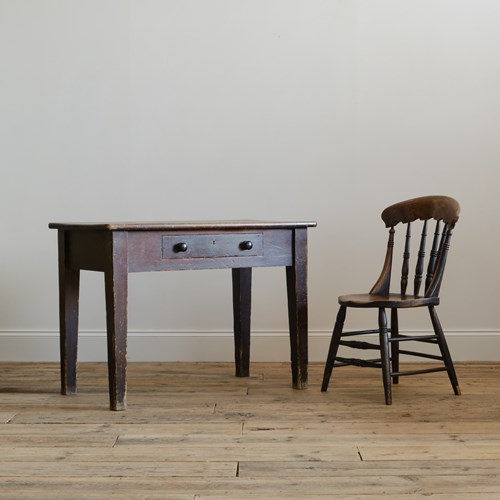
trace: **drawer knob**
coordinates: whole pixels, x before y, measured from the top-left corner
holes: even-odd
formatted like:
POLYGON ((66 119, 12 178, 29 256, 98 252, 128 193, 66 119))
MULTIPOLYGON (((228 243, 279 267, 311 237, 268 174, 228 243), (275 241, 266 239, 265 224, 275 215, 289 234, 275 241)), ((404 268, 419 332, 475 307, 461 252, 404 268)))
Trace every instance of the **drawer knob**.
POLYGON ((243 250, 249 250, 253 248, 253 244, 252 241, 244 241, 240 243, 240 249, 243 250))
POLYGON ((175 253, 186 252, 188 248, 188 246, 185 242, 181 242, 176 244, 175 244, 173 248, 175 253))

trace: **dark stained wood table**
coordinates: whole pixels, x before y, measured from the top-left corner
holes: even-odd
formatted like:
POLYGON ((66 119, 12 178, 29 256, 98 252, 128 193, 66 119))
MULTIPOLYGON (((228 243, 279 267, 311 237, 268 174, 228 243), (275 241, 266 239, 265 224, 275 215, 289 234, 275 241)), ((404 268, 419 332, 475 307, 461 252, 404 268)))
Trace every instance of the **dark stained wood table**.
POLYGON ((253 267, 286 266, 286 275, 291 355, 292 385, 297 389, 307 388, 308 349, 307 282, 307 228, 316 226, 316 222, 221 221, 199 222, 184 222, 112 223, 50 223, 48 227, 58 229, 61 390, 61 394, 73 394, 77 392, 76 375, 78 335, 79 291, 80 269, 104 272, 105 284, 110 410, 124 410, 126 406, 127 320, 128 272, 134 272, 231 268, 232 273, 236 377, 249 376, 250 340, 251 280, 253 267))

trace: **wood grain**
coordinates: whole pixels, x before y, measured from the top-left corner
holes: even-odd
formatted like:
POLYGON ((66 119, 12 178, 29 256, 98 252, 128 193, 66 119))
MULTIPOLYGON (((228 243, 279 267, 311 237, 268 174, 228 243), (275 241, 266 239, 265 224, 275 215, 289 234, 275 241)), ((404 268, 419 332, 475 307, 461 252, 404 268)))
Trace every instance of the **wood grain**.
POLYGON ((393 390, 397 393, 398 405, 384 406, 379 381, 365 370, 345 367, 334 380, 335 391, 320 393, 322 364, 309 364, 309 389, 297 392, 289 386, 289 365, 284 363, 256 363, 251 378, 235 378, 232 363, 130 363, 129 368, 129 404, 127 412, 109 412, 103 403, 107 400, 107 368, 105 363, 79 364, 80 393, 66 397, 58 394, 58 364, 0 363, 0 499, 183 499, 198 500, 298 498, 363 500, 464 499, 492 500, 500 497, 500 364, 457 364, 464 394, 459 399, 445 390, 449 382, 444 372, 403 379, 393 390))

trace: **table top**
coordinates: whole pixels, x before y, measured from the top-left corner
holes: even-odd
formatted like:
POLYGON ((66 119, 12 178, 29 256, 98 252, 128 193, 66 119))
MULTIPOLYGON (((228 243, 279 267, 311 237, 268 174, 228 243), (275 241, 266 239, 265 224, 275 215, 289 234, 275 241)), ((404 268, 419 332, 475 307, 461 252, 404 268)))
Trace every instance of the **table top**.
POLYGON ((313 221, 288 222, 272 221, 244 220, 219 220, 215 221, 169 221, 147 222, 50 222, 48 227, 53 229, 70 230, 117 231, 177 231, 181 230, 194 231, 217 230, 253 230, 276 229, 292 229, 299 228, 316 227, 317 223, 313 221))

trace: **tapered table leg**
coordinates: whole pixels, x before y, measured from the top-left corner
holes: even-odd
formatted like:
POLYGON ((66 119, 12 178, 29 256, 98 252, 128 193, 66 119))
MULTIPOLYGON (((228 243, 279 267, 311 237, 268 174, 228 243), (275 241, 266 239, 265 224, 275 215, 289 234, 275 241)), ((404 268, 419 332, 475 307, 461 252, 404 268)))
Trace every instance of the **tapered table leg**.
POLYGON ((68 266, 67 257, 68 253, 67 242, 67 233, 63 230, 58 230, 58 250, 59 254, 58 258, 59 266, 59 307, 60 329, 60 358, 61 394, 65 395, 77 393, 76 371, 77 357, 78 335, 79 293, 79 285, 80 271, 71 269, 68 266))
POLYGON ((105 274, 106 315, 107 321, 108 365, 110 409, 117 411, 126 409, 126 392, 127 340, 127 308, 128 286, 127 245, 127 234, 123 232, 113 232, 110 236, 108 255, 109 259, 105 274))
POLYGON ((250 345, 250 328, 251 306, 251 288, 252 268, 234 268, 232 272, 233 300, 234 334, 235 350, 235 364, 236 376, 241 377, 245 377, 249 376, 250 345))
POLYGON ((292 256, 293 261, 292 265, 286 267, 287 286, 288 308, 290 336, 291 357, 292 379, 293 387, 297 389, 303 389, 307 387, 308 375, 307 371, 308 365, 308 316, 307 293, 307 233, 305 229, 296 229, 293 231, 292 256))

